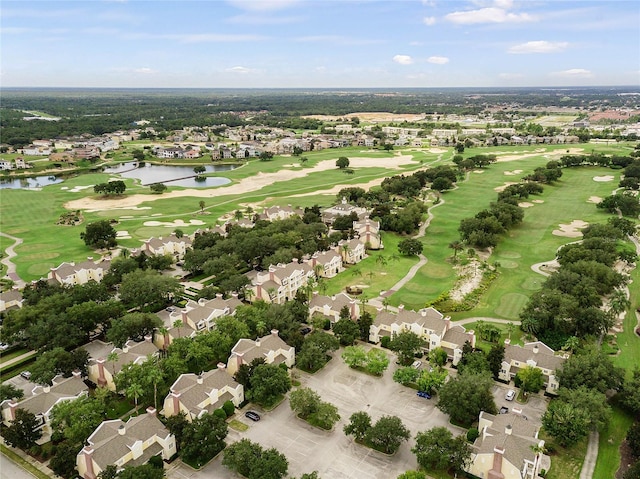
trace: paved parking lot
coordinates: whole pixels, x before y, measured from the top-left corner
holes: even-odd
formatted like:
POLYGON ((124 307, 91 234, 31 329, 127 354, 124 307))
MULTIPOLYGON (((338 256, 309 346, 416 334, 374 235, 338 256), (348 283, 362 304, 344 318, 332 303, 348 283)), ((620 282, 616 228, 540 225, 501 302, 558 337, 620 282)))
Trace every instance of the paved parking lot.
POLYGON ((507 407, 511 413, 513 408, 518 408, 522 409, 522 414, 526 416, 529 420, 534 421, 541 427, 541 419, 547 407, 549 399, 545 397, 542 393, 530 395, 529 399, 526 404, 521 404, 515 400, 509 401, 505 400, 505 395, 509 389, 514 389, 518 394, 519 390, 512 385, 514 384, 508 385, 499 383, 495 383, 492 389, 497 407, 499 409, 503 406, 507 407))
MULTIPOLYGON (((245 437, 266 447, 274 447, 286 456, 289 462, 289 475, 298 477, 302 474, 317 470, 323 479, 386 479, 396 477, 403 472, 417 467, 415 457, 411 451, 416 433, 438 426, 446 426, 457 435, 465 431, 449 424, 447 416, 435 408, 435 400, 427 400, 416 396, 415 391, 393 382, 392 374, 397 367, 394 362, 395 356, 390 355, 391 365, 382 378, 376 378, 350 369, 342 362, 339 350, 323 370, 312 376, 294 369, 297 378, 302 384, 315 390, 323 400, 336 405, 342 418, 331 432, 321 431, 296 418, 286 400, 271 412, 261 412, 262 419, 255 423, 241 416, 240 420, 249 425, 249 430, 243 433, 231 432, 228 443, 245 437), (399 417, 411 432, 411 441, 403 444, 395 455, 390 457, 357 444, 342 431, 351 414, 358 411, 365 411, 370 414, 374 422, 383 415, 394 415, 399 417)), ((221 464, 221 458, 217 458, 201 471, 196 472, 184 466, 172 468, 167 475, 172 479, 223 477, 234 477, 221 464)))

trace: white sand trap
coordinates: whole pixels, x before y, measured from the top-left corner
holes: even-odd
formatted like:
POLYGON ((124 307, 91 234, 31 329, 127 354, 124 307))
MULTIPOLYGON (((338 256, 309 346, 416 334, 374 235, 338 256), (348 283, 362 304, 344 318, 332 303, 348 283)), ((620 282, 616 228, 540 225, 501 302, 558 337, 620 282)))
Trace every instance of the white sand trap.
POLYGON ((553 230, 551 234, 558 236, 573 238, 581 237, 582 233, 580 230, 588 226, 590 224, 581 220, 574 220, 569 224, 559 224, 559 230, 553 230))
POLYGON ((131 239, 131 237, 128 231, 124 230, 122 230, 116 232, 116 238, 121 239, 131 239))
POLYGON ((527 202, 521 202, 517 204, 519 205, 518 206, 522 208, 526 208, 533 207, 534 205, 533 203, 527 202))
POLYGON ((499 193, 505 190, 507 187, 511 185, 518 184, 517 182, 505 182, 503 185, 498 187, 494 188, 494 192, 495 191, 499 193))
POLYGON ((614 180, 615 178, 614 176, 610 175, 607 175, 603 176, 597 176, 593 177, 593 180, 597 182, 609 182, 614 180))
POLYGON ((540 204, 544 203, 544 200, 543 200, 535 199, 537 200, 532 200, 532 202, 536 204, 540 204))
POLYGON ((164 214, 160 213, 156 213, 151 215, 153 217, 161 216, 164 214))
POLYGON ((587 202, 596 204, 600 203, 603 199, 601 197, 595 196, 591 196, 587 201, 587 202))
POLYGON ((130 215, 123 215, 125 216, 120 216, 121 219, 129 219, 134 217, 130 215))
POLYGON ((444 149, 435 148, 431 148, 427 150, 431 153, 438 154, 445 153, 448 151, 444 149))
POLYGON ((86 185, 82 186, 76 186, 69 190, 71 192, 80 192, 86 189, 92 188, 96 185, 86 185))
POLYGON ((204 225, 205 222, 198 220, 191 220, 187 223, 182 220, 178 219, 171 222, 147 221, 142 224, 145 226, 155 226, 176 227, 183 226, 200 225, 204 225))
MULTIPOLYGON (((214 188, 176 190, 160 195, 151 195, 135 194, 116 199, 98 199, 87 197, 65 203, 65 208, 72 210, 96 208, 108 209, 121 207, 122 208, 136 206, 142 203, 173 198, 186 197, 212 198, 224 195, 244 194, 260 190, 277 182, 289 181, 305 177, 312 173, 332 170, 336 169, 336 158, 321 161, 312 167, 298 170, 285 169, 272 173, 260 173, 243 179, 238 182, 214 188)), ((349 158, 351 168, 386 168, 392 170, 398 169, 403 165, 417 164, 411 155, 403 155, 399 153, 393 157, 379 158, 355 157, 349 158)))
POLYGON ((294 163, 292 164, 288 164, 282 165, 283 167, 292 168, 300 167, 300 164, 298 163, 294 163))
POLYGON ((520 174, 524 171, 522 170, 515 170, 511 171, 504 171, 503 174, 508 176, 512 176, 520 174))
POLYGON ((63 190, 68 190, 69 188, 65 186, 64 186, 59 189, 63 190))
POLYGON ((478 174, 482 174, 486 171, 482 170, 474 170, 473 173, 478 174))

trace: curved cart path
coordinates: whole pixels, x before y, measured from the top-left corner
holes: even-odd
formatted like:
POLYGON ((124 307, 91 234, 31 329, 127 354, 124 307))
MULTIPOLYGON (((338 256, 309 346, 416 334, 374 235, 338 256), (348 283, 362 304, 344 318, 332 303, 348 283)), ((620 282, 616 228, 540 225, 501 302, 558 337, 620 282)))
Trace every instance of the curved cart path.
POLYGON ((15 247, 16 247, 23 243, 23 240, 21 239, 2 232, 0 232, 0 236, 2 236, 14 241, 14 243, 4 249, 7 255, 7 256, 0 260, 1 263, 7 266, 7 272, 6 277, 12 280, 16 286, 23 287, 26 283, 16 274, 16 267, 12 260, 17 255, 15 252, 15 247))

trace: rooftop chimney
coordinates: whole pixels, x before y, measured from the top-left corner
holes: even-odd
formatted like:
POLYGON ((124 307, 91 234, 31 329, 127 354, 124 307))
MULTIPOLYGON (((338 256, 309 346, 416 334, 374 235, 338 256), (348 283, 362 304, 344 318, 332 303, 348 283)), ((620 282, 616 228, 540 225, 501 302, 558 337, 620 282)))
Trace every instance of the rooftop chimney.
POLYGON ((534 345, 532 350, 534 354, 537 354, 539 352, 539 348, 537 344, 534 345))
POLYGON ((226 368, 226 364, 225 364, 221 362, 220 362, 216 364, 218 365, 217 366, 218 370, 225 370, 226 368))
POLYGON ((203 379, 202 375, 198 375, 196 379, 197 383, 197 384, 202 385, 203 383, 203 379))
POLYGON ((506 345, 510 345, 510 340, 511 339, 507 338, 504 340, 504 344, 506 345))
POLYGON ((272 329, 271 332, 271 334, 277 337, 279 332, 277 329, 272 329))
POLYGON ((122 425, 120 425, 118 429, 118 434, 124 436, 126 433, 126 428, 124 424, 122 425))
POLYGON ((512 435, 512 426, 510 425, 506 425, 505 430, 505 434, 508 435, 512 435))
POLYGON ((149 406, 146 410, 147 414, 151 416, 155 416, 157 411, 156 410, 153 406, 149 406))
POLYGON ((50 392, 51 388, 51 386, 47 385, 46 385, 42 387, 43 393, 45 393, 45 394, 50 392))

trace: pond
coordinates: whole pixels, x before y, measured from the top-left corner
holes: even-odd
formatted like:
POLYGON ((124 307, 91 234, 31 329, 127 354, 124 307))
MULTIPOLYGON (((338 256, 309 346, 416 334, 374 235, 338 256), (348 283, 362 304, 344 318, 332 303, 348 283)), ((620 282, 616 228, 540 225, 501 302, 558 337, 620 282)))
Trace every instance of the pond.
POLYGON ((38 177, 20 178, 0 178, 0 189, 38 189, 42 187, 54 184, 60 183, 64 180, 61 178, 57 178, 54 176, 36 176, 38 177))
MULTIPOLYGON (((202 181, 196 179, 196 174, 193 170, 193 166, 175 166, 146 164, 142 167, 137 167, 135 163, 124 163, 116 167, 105 168, 105 173, 116 174, 124 178, 138 179, 143 186, 145 186, 155 183, 164 183, 168 186, 177 186, 195 188, 218 186, 230 183, 231 180, 221 177, 210 177, 206 176, 200 177, 202 181)), ((235 169, 236 165, 205 165, 206 170, 205 174, 214 172, 229 171, 235 169)))

